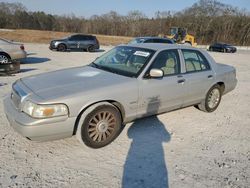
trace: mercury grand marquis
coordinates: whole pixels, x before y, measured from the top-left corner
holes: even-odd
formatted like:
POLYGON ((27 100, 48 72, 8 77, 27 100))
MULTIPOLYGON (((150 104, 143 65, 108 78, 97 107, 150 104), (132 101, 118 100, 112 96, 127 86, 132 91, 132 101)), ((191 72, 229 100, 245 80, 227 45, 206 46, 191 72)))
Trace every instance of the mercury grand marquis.
POLYGON ((222 96, 235 88, 237 83, 236 74, 236 70, 231 66, 216 63, 212 57, 205 51, 187 46, 178 45, 156 44, 130 44, 115 47, 88 65, 79 67, 71 68, 27 77, 17 80, 12 86, 12 90, 10 94, 4 98, 4 106, 6 115, 12 127, 23 136, 31 140, 39 141, 43 141, 68 137, 75 135, 78 140, 90 147, 95 148, 100 148, 112 142, 119 134, 125 124, 139 118, 162 113, 189 106, 194 106, 203 111, 208 112, 214 112, 220 103, 222 96))

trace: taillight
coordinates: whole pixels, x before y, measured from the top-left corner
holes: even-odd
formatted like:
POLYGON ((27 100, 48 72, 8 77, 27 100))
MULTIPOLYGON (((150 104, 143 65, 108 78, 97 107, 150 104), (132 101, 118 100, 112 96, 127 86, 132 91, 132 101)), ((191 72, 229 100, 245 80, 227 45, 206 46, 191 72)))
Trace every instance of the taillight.
POLYGON ((25 50, 24 45, 21 45, 20 48, 21 50, 25 50))

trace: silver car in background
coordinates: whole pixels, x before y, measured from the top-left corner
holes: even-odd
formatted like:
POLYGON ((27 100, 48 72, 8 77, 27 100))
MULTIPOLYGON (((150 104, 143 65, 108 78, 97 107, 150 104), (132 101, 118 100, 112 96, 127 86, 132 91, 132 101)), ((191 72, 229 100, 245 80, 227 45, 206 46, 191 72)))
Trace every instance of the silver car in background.
POLYGON ((18 72, 20 69, 20 62, 16 61, 17 60, 23 59, 26 58, 27 54, 24 48, 24 45, 22 44, 13 42, 3 39, 0 38, 0 74, 3 73, 11 73, 18 72))
POLYGON ((86 66, 67 69, 37 75, 19 79, 13 84, 11 93, 4 100, 4 106, 6 115, 11 125, 21 134, 31 140, 36 140, 41 141, 69 137, 75 134, 79 141, 84 143, 88 146, 94 148, 100 148, 110 143, 118 136, 122 129, 123 125, 136 119, 169 111, 193 105, 205 112, 213 112, 218 106, 221 100, 222 95, 234 89, 237 83, 235 68, 227 65, 217 64, 208 53, 202 50, 190 47, 177 45, 155 44, 133 44, 117 46, 103 55, 90 64, 86 66))

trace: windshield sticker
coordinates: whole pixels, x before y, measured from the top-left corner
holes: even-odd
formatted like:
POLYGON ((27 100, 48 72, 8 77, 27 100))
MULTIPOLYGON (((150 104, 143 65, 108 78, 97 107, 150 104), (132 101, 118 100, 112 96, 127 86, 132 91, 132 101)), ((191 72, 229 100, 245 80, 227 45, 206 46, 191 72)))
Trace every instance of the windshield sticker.
POLYGON ((100 74, 100 72, 94 71, 87 71, 89 72, 84 72, 77 74, 77 76, 84 77, 93 77, 99 74, 100 74))
POLYGON ((147 57, 151 54, 149 52, 137 51, 133 54, 136 55, 146 57, 147 57))

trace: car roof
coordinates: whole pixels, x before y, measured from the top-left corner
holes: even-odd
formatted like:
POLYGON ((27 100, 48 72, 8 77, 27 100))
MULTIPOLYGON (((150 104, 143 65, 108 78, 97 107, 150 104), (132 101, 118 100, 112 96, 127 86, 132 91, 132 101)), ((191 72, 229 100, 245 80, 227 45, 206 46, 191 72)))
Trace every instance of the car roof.
POLYGON ((73 34, 69 36, 75 36, 77 35, 80 36, 78 35, 83 36, 92 36, 93 38, 93 35, 85 34, 79 34, 75 33, 77 34, 73 34))
POLYGON ((223 42, 222 42, 216 42, 213 44, 226 45, 231 45, 223 42))
POLYGON ((127 46, 134 47, 143 48, 150 49, 155 51, 159 51, 167 49, 193 49, 197 50, 198 49, 190 46, 189 46, 174 44, 170 44, 154 43, 135 43, 137 44, 133 44, 121 45, 123 46, 127 46))
POLYGON ((153 37, 147 36, 145 37, 137 37, 134 39, 160 39, 173 40, 169 38, 157 37, 153 37))

